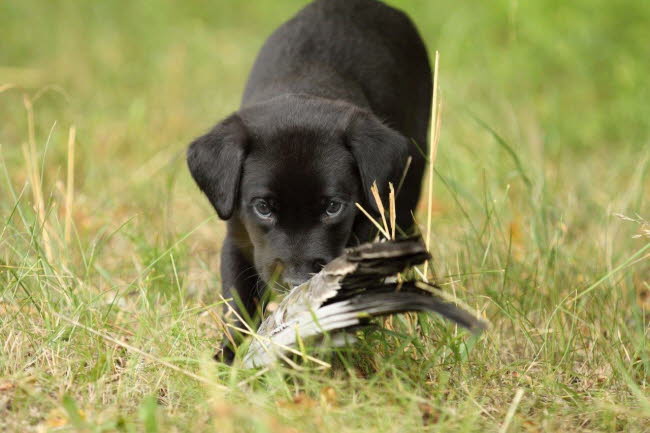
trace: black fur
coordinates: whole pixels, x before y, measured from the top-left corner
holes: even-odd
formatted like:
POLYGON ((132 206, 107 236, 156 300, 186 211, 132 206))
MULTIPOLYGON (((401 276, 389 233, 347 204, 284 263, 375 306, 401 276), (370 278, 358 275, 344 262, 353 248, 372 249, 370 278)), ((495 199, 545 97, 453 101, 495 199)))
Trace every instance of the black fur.
POLYGON ((252 316, 267 284, 275 278, 293 285, 303 282, 349 245, 369 240, 373 228, 354 206, 359 201, 368 211, 375 208, 368 189, 376 180, 383 198, 387 197, 388 181, 397 186, 410 155, 412 162, 397 200, 398 225, 408 231, 412 225, 411 212, 417 204, 423 172, 431 105, 432 79, 426 48, 407 15, 375 0, 317 0, 307 6, 270 36, 261 50, 249 77, 240 109, 189 145, 188 163, 191 173, 222 219, 228 220, 228 234, 222 249, 221 272, 225 296, 238 298, 240 307, 252 316), (331 218, 325 213, 332 200, 341 203, 341 213, 331 218), (272 217, 262 217, 267 209, 267 205, 272 217))

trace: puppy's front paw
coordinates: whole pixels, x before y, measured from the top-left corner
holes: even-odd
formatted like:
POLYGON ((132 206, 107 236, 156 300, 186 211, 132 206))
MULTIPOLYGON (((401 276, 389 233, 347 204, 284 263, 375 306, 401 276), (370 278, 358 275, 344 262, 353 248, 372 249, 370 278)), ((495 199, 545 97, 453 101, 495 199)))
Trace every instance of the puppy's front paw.
POLYGON ((231 348, 229 344, 224 344, 221 348, 213 357, 214 360, 228 365, 232 365, 235 357, 235 351, 231 348))

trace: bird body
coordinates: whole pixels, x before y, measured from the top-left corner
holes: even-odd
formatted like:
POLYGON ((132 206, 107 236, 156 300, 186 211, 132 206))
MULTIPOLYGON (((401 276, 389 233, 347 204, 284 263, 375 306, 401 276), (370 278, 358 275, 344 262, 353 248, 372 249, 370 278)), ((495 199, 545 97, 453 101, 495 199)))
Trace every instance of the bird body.
POLYGON ((393 276, 430 258, 421 238, 408 238, 400 240, 364 244, 358 247, 350 248, 323 268, 308 281, 296 287, 282 300, 277 309, 264 320, 258 329, 243 360, 244 366, 249 368, 266 366, 282 357, 284 353, 297 345, 298 341, 321 335, 343 331, 367 323, 370 318, 412 311, 426 312, 433 311, 475 332, 485 329, 487 323, 475 316, 435 286, 419 281, 396 282, 393 276))

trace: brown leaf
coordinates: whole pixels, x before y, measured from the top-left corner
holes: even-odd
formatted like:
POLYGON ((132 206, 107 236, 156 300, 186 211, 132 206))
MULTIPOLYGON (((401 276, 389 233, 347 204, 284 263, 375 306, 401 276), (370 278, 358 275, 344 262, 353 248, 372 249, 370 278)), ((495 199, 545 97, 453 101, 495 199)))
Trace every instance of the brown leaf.
POLYGON ((4 382, 0 383, 0 392, 10 391, 16 387, 14 383, 10 382, 6 381, 8 382, 4 382))
POLYGON ((646 311, 650 311, 650 288, 647 282, 637 283, 638 288, 637 289, 637 303, 642 309, 646 311))
POLYGON ((68 419, 64 412, 57 408, 52 410, 48 415, 45 421, 45 425, 49 428, 57 428, 62 427, 68 423, 68 419))
POLYGON ((327 404, 332 406, 336 406, 337 404, 337 396, 336 392, 334 388, 330 386, 329 386, 322 388, 320 393, 321 397, 321 401, 323 401, 327 404))
POLYGON ((541 428, 536 422, 526 419, 528 420, 523 421, 522 425, 524 430, 528 433, 538 433, 542 432, 541 428))
POLYGON ((422 419, 425 426, 426 425, 433 424, 438 422, 440 415, 440 413, 430 405, 427 403, 418 403, 418 407, 422 415, 422 419))
POLYGON ((291 401, 281 401, 277 403, 278 407, 290 409, 310 409, 316 407, 319 403, 313 399, 303 392, 299 392, 291 401))

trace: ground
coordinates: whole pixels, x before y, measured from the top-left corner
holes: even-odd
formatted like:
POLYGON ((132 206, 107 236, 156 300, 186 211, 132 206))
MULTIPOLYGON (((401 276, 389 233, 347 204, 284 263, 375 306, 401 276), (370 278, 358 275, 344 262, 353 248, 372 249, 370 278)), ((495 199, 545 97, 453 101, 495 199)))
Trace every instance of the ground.
POLYGON ((103 1, 28 0, 0 2, 0 412, 0 431, 76 431, 361 432, 446 431, 465 432, 650 431, 648 316, 650 309, 650 228, 641 218, 650 219, 650 121, 647 42, 650 38, 650 3, 631 0, 518 1, 500 0, 491 2, 422 0, 388 1, 411 14, 432 53, 439 50, 442 128, 431 202, 423 200, 417 216, 424 225, 427 203, 433 207, 431 251, 440 283, 492 322, 490 330, 478 339, 430 315, 395 318, 389 331, 366 331, 355 350, 328 358, 329 368, 307 363, 298 370, 280 366, 255 372, 214 363, 210 358, 220 338, 218 254, 225 227, 191 181, 183 158, 188 141, 237 108, 245 77, 266 35, 304 3, 297 0, 213 1, 103 1))

